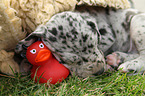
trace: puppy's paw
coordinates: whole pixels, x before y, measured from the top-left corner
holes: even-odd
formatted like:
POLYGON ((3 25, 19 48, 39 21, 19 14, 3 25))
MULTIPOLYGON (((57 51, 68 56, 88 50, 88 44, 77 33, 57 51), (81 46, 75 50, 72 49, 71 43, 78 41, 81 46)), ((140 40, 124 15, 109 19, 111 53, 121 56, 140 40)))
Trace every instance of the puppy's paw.
POLYGON ((119 57, 118 57, 116 53, 111 53, 113 54, 108 54, 110 55, 106 56, 106 60, 107 64, 114 67, 118 67, 118 66, 121 61, 119 57))
POLYGON ((139 72, 145 71, 145 56, 139 56, 139 57, 133 60, 129 61, 126 62, 121 64, 118 68, 118 70, 121 70, 123 72, 128 72, 133 71, 138 73, 139 72))

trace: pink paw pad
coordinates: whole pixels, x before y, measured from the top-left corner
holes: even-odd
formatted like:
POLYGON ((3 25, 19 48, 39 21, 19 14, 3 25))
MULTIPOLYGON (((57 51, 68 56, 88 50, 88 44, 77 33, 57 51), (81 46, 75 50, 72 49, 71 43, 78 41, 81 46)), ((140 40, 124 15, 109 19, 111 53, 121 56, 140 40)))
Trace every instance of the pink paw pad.
POLYGON ((118 67, 119 64, 121 60, 119 59, 116 53, 113 53, 105 57, 108 58, 106 60, 107 64, 112 65, 110 66, 118 67))

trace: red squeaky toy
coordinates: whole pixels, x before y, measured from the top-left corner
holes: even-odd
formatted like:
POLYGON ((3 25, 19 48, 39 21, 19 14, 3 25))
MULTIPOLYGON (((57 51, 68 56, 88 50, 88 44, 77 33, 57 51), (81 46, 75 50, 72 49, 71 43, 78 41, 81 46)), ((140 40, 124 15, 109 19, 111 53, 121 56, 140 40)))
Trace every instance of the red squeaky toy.
POLYGON ((55 83, 60 82, 64 79, 69 75, 69 70, 63 65, 58 62, 52 54, 51 52, 42 41, 38 41, 34 43, 27 48, 26 57, 28 60, 33 66, 31 70, 31 78, 34 78, 35 75, 35 81, 36 83, 38 79, 39 81, 39 83, 47 83, 48 79, 51 84, 57 84, 55 83))

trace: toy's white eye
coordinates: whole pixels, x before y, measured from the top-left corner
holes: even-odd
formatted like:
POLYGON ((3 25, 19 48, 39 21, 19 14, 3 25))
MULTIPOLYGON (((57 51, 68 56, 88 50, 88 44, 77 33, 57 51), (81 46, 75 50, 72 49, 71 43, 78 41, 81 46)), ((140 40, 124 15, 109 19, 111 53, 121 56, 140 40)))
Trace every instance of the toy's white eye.
POLYGON ((31 53, 34 54, 36 53, 36 49, 34 49, 30 50, 31 53))
POLYGON ((40 43, 39 46, 40 48, 44 48, 44 47, 43 43, 40 43))

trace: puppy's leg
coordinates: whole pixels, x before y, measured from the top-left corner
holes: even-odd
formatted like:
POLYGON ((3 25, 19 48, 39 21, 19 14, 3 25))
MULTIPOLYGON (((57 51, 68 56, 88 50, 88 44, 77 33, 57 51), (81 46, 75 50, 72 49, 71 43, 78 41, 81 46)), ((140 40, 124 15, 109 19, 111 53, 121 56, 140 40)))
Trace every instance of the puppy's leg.
POLYGON ((137 14, 139 15, 135 15, 132 19, 130 23, 131 23, 130 28, 130 32, 131 36, 134 41, 136 46, 139 53, 139 57, 136 58, 136 59, 129 61, 126 62, 120 65, 118 69, 122 69, 123 72, 127 72, 131 70, 138 72, 142 72, 145 71, 145 14, 137 14))

